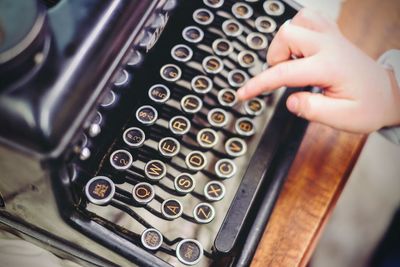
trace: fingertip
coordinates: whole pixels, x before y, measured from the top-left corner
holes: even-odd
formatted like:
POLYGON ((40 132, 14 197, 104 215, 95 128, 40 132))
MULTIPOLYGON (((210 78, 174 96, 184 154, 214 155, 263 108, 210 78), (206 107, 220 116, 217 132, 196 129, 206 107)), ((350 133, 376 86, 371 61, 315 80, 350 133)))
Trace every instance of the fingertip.
POLYGON ((236 94, 239 101, 241 101, 246 100, 247 92, 247 87, 246 85, 244 86, 239 89, 238 90, 236 94))
POLYGON ((299 100, 297 96, 295 95, 290 95, 287 100, 286 103, 288 110, 293 113, 297 115, 299 112, 299 100))

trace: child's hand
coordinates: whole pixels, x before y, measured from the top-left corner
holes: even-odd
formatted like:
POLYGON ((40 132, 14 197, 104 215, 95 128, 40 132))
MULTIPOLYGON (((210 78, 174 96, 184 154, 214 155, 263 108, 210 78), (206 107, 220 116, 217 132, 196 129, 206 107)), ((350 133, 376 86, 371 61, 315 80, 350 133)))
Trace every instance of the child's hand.
POLYGON ((400 125, 400 91, 395 81, 392 73, 386 70, 347 40, 340 32, 335 23, 303 8, 292 20, 281 27, 270 46, 267 57, 267 61, 271 67, 250 80, 238 92, 239 99, 249 99, 263 92, 270 91, 283 86, 318 86, 324 90, 324 94, 315 94, 307 92, 294 93, 288 99, 286 104, 289 110, 297 115, 312 121, 316 121, 340 129, 353 132, 368 133, 386 126, 400 125))

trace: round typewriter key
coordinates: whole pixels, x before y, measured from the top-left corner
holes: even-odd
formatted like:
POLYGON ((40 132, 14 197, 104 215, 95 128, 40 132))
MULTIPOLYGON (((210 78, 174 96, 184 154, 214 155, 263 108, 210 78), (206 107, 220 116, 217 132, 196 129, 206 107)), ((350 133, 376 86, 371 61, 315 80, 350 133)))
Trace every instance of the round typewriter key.
POLYGON ((222 109, 218 108, 213 108, 215 109, 210 110, 207 116, 208 122, 209 122, 211 126, 219 128, 225 127, 228 122, 228 119, 226 111, 222 109))
POLYGON ((246 41, 248 45, 251 49, 258 50, 266 49, 268 45, 268 41, 266 37, 263 34, 259 33, 252 32, 246 37, 246 41))
POLYGON ((194 179, 191 175, 186 173, 182 173, 174 179, 174 186, 177 192, 185 194, 188 193, 192 192, 194 189, 196 184, 194 179))
POLYGON ((183 30, 182 35, 185 40, 191 43, 197 43, 201 42, 204 36, 204 32, 199 28, 195 26, 191 26, 187 27, 183 30))
POLYGON ((208 6, 213 8, 217 8, 221 7, 224 3, 224 0, 203 0, 204 4, 208 6))
POLYGON ((204 194, 207 200, 212 201, 218 201, 222 199, 224 197, 225 193, 225 188, 223 184, 221 182, 217 181, 211 181, 207 183, 204 188, 204 194))
POLYGON ((164 201, 163 202, 161 206, 161 211, 165 218, 170 219, 175 219, 179 217, 180 217, 183 212, 183 208, 181 203, 178 200, 174 199, 168 199, 164 201))
POLYGON ((140 64, 143 60, 143 58, 142 54, 138 51, 136 51, 132 50, 131 54, 129 55, 129 59, 127 63, 128 66, 133 67, 139 66, 140 64))
POLYGON ((180 79, 181 75, 181 69, 177 66, 173 64, 169 64, 165 65, 161 68, 160 73, 161 77, 167 81, 174 82, 180 79))
POLYGON ((149 98, 155 102, 160 103, 164 103, 169 99, 170 95, 170 91, 168 87, 164 85, 160 84, 156 84, 151 87, 148 92, 149 98))
POLYGON ((244 85, 245 83, 249 78, 247 74, 244 71, 240 70, 233 70, 228 73, 228 80, 229 84, 233 87, 240 87, 244 85))
POLYGON ((232 89, 225 88, 225 89, 220 90, 218 94, 218 100, 221 105, 227 107, 231 107, 235 105, 237 101, 237 98, 236 91, 232 89))
POLYGON ((137 148, 142 146, 145 140, 145 135, 144 131, 139 128, 135 127, 131 127, 131 128, 126 129, 123 134, 123 139, 126 144, 131 147, 137 148))
POLYGON ((92 123, 89 127, 88 131, 88 135, 93 138, 94 137, 95 137, 100 134, 101 130, 101 128, 99 124, 92 123))
POLYGON ((169 122, 169 128, 173 134, 178 135, 183 135, 187 133, 190 129, 191 125, 190 121, 185 117, 183 116, 174 116, 169 122))
POLYGON ((128 81, 129 80, 129 76, 126 70, 121 70, 115 82, 114 83, 115 86, 121 86, 125 85, 128 81))
POLYGON ((215 146, 218 142, 218 138, 219 140, 217 133, 213 130, 209 128, 204 128, 199 131, 197 135, 197 141, 200 145, 201 147, 206 148, 211 148, 215 146))
POLYGON ((237 22, 236 20, 230 19, 223 22, 222 27, 223 32, 228 36, 232 37, 236 37, 242 34, 243 30, 243 29, 242 25, 237 22))
POLYGON ((116 100, 116 96, 114 92, 110 90, 110 91, 106 93, 101 101, 101 107, 108 107, 114 104, 116 100))
POLYGON ((193 215, 195 219, 198 223, 208 223, 210 222, 214 219, 215 215, 215 210, 214 208, 211 204, 207 203, 200 203, 196 205, 193 211, 193 215))
POLYGON ((233 47, 231 43, 228 40, 220 38, 218 39, 217 39, 213 42, 212 47, 215 54, 219 56, 227 56, 233 52, 233 47))
POLYGON ((202 75, 198 75, 194 77, 191 82, 191 86, 194 91, 200 94, 205 94, 209 92, 211 90, 213 86, 213 82, 212 81, 209 77, 202 75))
POLYGON ((198 97, 194 95, 185 95, 181 100, 181 107, 183 111, 187 113, 192 114, 196 113, 201 110, 202 106, 202 100, 198 97))
POLYGON ((158 146, 159 151, 163 156, 168 157, 172 157, 178 154, 180 149, 180 144, 176 139, 169 137, 167 137, 160 140, 158 146))
POLYGON ((229 156, 238 157, 244 155, 247 151, 247 146, 245 142, 241 139, 236 137, 231 137, 233 138, 228 139, 225 144, 225 149, 229 156))
POLYGON ((271 33, 275 31, 277 27, 277 25, 275 21, 271 18, 264 16, 259 16, 255 21, 255 25, 257 30, 262 33, 271 33))
POLYGON ((268 0, 264 2, 263 6, 264 10, 268 15, 275 16, 279 16, 283 14, 285 9, 284 5, 280 1, 274 0, 268 0))
POLYGON ((255 65, 256 60, 256 56, 257 57, 255 53, 251 51, 245 50, 246 51, 241 51, 238 55, 238 61, 241 66, 245 68, 249 68, 255 65))
POLYGON ((253 99, 246 101, 244 105, 245 110, 247 113, 247 114, 256 116, 261 114, 264 110, 265 108, 265 102, 258 98, 253 98, 253 99))
POLYGON ((202 64, 204 70, 208 73, 212 74, 216 74, 222 71, 224 66, 222 60, 217 57, 213 56, 207 56, 207 57, 203 59, 202 64))
POLYGON ((193 14, 193 17, 194 21, 201 25, 209 25, 214 19, 214 15, 208 10, 203 8, 199 8, 201 9, 197 9, 193 14))
POLYGON ((115 192, 115 186, 111 179, 107 177, 103 176, 98 176, 94 177, 88 181, 85 187, 85 193, 88 200, 92 203, 98 205, 104 205, 108 204, 111 200, 115 192))
POLYGON ((241 118, 237 120, 235 124, 235 129, 237 133, 243 136, 250 136, 254 134, 255 132, 255 127, 251 119, 247 118, 241 118))
POLYGON ((151 106, 146 105, 137 109, 136 113, 136 117, 138 121, 145 125, 152 125, 157 120, 158 114, 157 110, 151 106))
POLYGON ((199 151, 192 151, 186 156, 185 161, 185 162, 187 166, 190 170, 199 171, 203 169, 207 164, 207 159, 203 153, 199 151))
POLYGON ((162 245, 163 241, 163 237, 161 233, 157 230, 153 228, 147 228, 141 235, 141 242, 144 247, 150 250, 156 250, 162 245))
POLYGON ((79 158, 80 160, 84 161, 88 159, 89 157, 90 159, 91 153, 91 152, 89 148, 85 147, 83 147, 80 153, 79 158))
POLYGON ((145 165, 144 170, 147 178, 148 178, 155 181, 159 180, 165 177, 165 176, 167 172, 167 168, 165 164, 162 161, 158 160, 151 160, 145 165))
POLYGON ((171 56, 176 60, 180 62, 185 62, 189 61, 192 57, 193 56, 193 52, 191 48, 186 45, 182 44, 177 44, 179 45, 174 46, 171 51, 171 56))
POLYGON ((119 170, 123 170, 128 169, 131 165, 133 161, 132 155, 127 151, 125 150, 117 150, 113 152, 110 157, 110 163, 115 169, 119 170))
POLYGON ((235 17, 239 19, 246 19, 250 18, 253 14, 253 10, 248 4, 242 3, 235 3, 232 7, 232 12, 235 17))
POLYGON ((230 178, 236 173, 237 169, 236 165, 232 160, 228 159, 219 159, 215 165, 215 171, 217 175, 221 178, 230 178))
POLYGON ((154 187, 150 184, 145 182, 140 182, 133 187, 132 191, 132 195, 134 199, 137 203, 145 205, 146 204, 147 204, 154 199, 155 193, 154 187))

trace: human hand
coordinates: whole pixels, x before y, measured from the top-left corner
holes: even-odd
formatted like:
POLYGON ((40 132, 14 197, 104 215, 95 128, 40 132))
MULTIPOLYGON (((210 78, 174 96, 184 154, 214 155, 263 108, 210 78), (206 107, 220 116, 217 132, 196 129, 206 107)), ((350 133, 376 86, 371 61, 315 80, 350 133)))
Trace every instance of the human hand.
POLYGON ((267 92, 285 86, 291 87, 316 86, 323 89, 323 94, 319 94, 307 92, 298 92, 289 96, 286 105, 289 110, 299 116, 309 120, 319 122, 335 128, 352 132, 367 133, 377 130, 385 126, 400 125, 400 91, 391 71, 386 70, 356 47, 341 34, 336 24, 320 15, 304 8, 289 23, 285 23, 279 30, 269 48, 267 60, 270 67, 247 82, 238 92, 239 99, 243 100, 251 98, 263 92, 267 92))

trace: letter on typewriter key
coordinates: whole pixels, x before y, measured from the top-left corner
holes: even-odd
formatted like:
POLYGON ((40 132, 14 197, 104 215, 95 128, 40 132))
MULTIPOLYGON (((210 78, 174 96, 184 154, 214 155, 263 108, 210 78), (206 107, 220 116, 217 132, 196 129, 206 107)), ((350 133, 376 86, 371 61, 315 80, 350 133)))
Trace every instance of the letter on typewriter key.
POLYGON ((228 159, 221 159, 217 161, 215 165, 215 171, 219 178, 230 178, 236 173, 237 169, 236 165, 232 160, 228 159))
POLYGON ((235 105, 237 101, 236 91, 226 88, 221 90, 220 90, 218 94, 218 100, 221 105, 227 107, 231 107, 235 105))
POLYGON ((205 94, 209 92, 212 88, 213 87, 213 83, 211 79, 209 77, 202 75, 198 75, 193 78, 191 82, 191 86, 194 91, 200 94, 205 94))
POLYGON ((170 82, 174 82, 180 79, 181 75, 181 69, 177 66, 173 64, 167 64, 162 67, 160 71, 160 74, 163 79, 170 82))
POLYGON ((223 184, 221 182, 217 181, 211 181, 207 183, 204 188, 204 194, 207 200, 212 201, 218 201, 222 199, 224 197, 225 193, 225 188, 223 184))
POLYGON ((214 51, 216 55, 223 56, 227 56, 233 52, 233 47, 231 43, 228 40, 220 38, 215 40, 212 45, 213 51, 214 51))
POLYGON ((194 265, 198 263, 201 259, 203 255, 203 248, 200 242, 196 240, 192 239, 184 239, 178 243, 176 250, 176 255, 179 260, 183 263, 187 265, 194 265))
POLYGON ((182 35, 185 40, 191 43, 197 43, 201 42, 204 36, 204 32, 199 28, 195 26, 191 26, 187 27, 183 30, 182 35))
POLYGON ((171 51, 171 56, 176 60, 180 62, 185 62, 189 61, 192 57, 193 56, 193 52, 191 48, 186 45, 182 44, 177 44, 179 45, 174 46, 171 51))
POLYGON ((215 146, 218 142, 218 137, 217 133, 213 130, 209 128, 204 128, 199 131, 197 135, 197 142, 199 143, 201 147, 206 148, 211 148, 215 146))
POLYGON ((232 37, 236 37, 242 34, 243 30, 243 28, 241 24, 240 24, 236 21, 232 19, 230 19, 223 22, 222 27, 223 32, 228 36, 232 37))
POLYGON ((161 139, 158 145, 159 152, 164 156, 167 157, 172 157, 178 154, 180 149, 180 143, 175 139, 170 137, 166 137, 166 138, 161 139))
POLYGON ((245 68, 249 68, 255 65, 256 57, 257 57, 255 53, 251 51, 245 50, 247 51, 241 51, 238 55, 238 61, 241 66, 245 68))
POLYGON ((186 134, 190 129, 191 125, 190 121, 185 117, 183 116, 174 116, 169 122, 169 128, 173 134, 178 135, 178 136, 186 134))
POLYGON ((123 170, 128 169, 131 165, 133 161, 132 155, 127 151, 125 150, 117 150, 112 153, 110 157, 110 163, 112 166, 113 167, 118 170, 123 170))
POLYGON ((186 156, 185 161, 186 164, 190 170, 199 171, 203 169, 207 164, 207 159, 203 153, 199 151, 192 151, 186 156))
POLYGON ((154 187, 150 184, 145 182, 140 182, 133 187, 132 191, 132 195, 134 199, 137 203, 145 205, 146 204, 153 200, 155 193, 154 187))
POLYGON ((186 194, 193 191, 196 185, 193 176, 187 173, 182 173, 174 179, 174 186, 177 192, 179 193, 186 194))
POLYGON ((248 76, 244 71, 240 70, 233 70, 228 73, 228 80, 229 84, 233 87, 239 87, 243 86, 245 82, 250 78, 248 76))
POLYGON ((193 215, 195 219, 198 223, 208 223, 210 222, 214 219, 215 215, 215 210, 214 208, 211 204, 207 203, 200 203, 196 205, 193 211, 193 215))
POLYGON ((98 176, 94 177, 88 181, 85 187, 85 193, 88 200, 92 203, 98 205, 104 205, 108 204, 111 200, 115 192, 115 186, 111 179, 107 177, 103 176, 98 176))
POLYGON ((228 154, 229 155, 235 157, 241 156, 245 154, 247 150, 247 146, 245 142, 241 139, 236 137, 231 137, 233 138, 228 139, 225 144, 225 149, 228 154))
POLYGON ((255 132, 255 127, 251 119, 247 118, 241 118, 237 120, 235 124, 235 129, 237 133, 243 136, 250 136, 254 134, 255 132))
POLYGON ((196 113, 201 110, 202 106, 202 100, 198 97, 194 95, 185 95, 181 100, 181 107, 183 111, 189 114, 192 114, 196 113))
POLYGON ((156 250, 162 245, 163 241, 163 237, 161 233, 157 230, 153 228, 147 228, 141 235, 141 242, 144 247, 150 250, 156 250))
POLYGON ((244 106, 247 113, 247 114, 257 116, 261 114, 264 111, 265 107, 265 102, 258 98, 254 98, 245 102, 244 106))
POLYGON ((183 209, 182 205, 178 200, 174 199, 168 199, 164 201, 161 206, 161 211, 165 218, 170 219, 175 219, 181 216, 183 209))
POLYGON ((271 18, 265 16, 261 16, 256 19, 255 24, 257 30, 262 33, 271 33, 275 31, 277 27, 277 25, 275 21, 271 18))
POLYGON ((281 1, 273 0, 268 0, 264 2, 263 7, 265 11, 268 15, 275 16, 279 16, 283 14, 285 10, 283 3, 279 2, 281 1))
POLYGON ((136 147, 141 147, 145 140, 145 133, 139 128, 135 127, 131 127, 126 130, 125 131, 123 134, 123 139, 126 144, 131 147, 138 148, 136 147))
POLYGON ((166 166, 162 161, 158 160, 150 160, 145 166, 144 170, 147 177, 152 180, 159 180, 165 177, 167 170, 166 166))
POLYGON ((248 46, 252 49, 257 50, 263 50, 267 48, 268 44, 268 40, 263 34, 259 33, 251 32, 246 38, 246 42, 248 46))
POLYGON ((157 110, 151 106, 146 105, 137 109, 136 114, 136 119, 140 122, 145 125, 152 125, 157 120, 158 114, 157 110))
POLYGON ((253 10, 248 4, 242 3, 235 3, 232 7, 232 12, 235 17, 239 19, 246 19, 250 18, 253 14, 253 10))
POLYGON ((207 56, 207 57, 203 59, 202 64, 204 71, 211 74, 217 74, 223 70, 223 65, 224 67, 222 60, 217 57, 213 56, 207 56))
POLYGON ((222 109, 218 108, 213 108, 215 109, 210 110, 207 116, 208 122, 214 127, 221 128, 225 126, 228 122, 228 119, 226 111, 222 109))
POLYGON ((170 91, 168 87, 164 85, 160 84, 155 84, 157 85, 154 85, 149 89, 148 94, 150 99, 157 103, 164 103, 169 99, 170 95, 170 91))
POLYGON ((199 24, 202 25, 207 25, 211 24, 214 19, 214 15, 208 10, 203 8, 199 8, 201 9, 197 9, 193 14, 193 20, 199 24))

